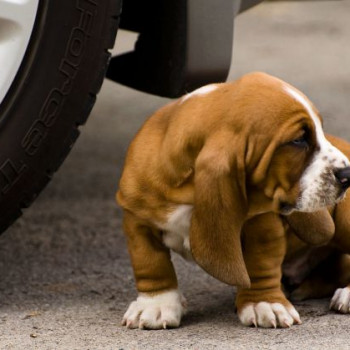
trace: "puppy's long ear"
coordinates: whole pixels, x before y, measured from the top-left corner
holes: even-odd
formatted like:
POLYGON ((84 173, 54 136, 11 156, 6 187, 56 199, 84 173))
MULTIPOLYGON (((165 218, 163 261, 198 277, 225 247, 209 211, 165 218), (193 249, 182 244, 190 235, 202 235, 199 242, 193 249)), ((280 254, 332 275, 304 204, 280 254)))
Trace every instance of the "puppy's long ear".
POLYGON ((250 282, 244 261, 241 244, 241 231, 247 210, 245 187, 245 175, 236 159, 229 154, 228 145, 220 145, 220 141, 211 140, 206 143, 196 160, 194 185, 195 189, 194 200, 194 209, 191 222, 190 239, 192 254, 195 260, 203 269, 216 278, 228 284, 249 287, 250 282))
POLYGON ((293 230, 296 235, 302 240, 307 243, 313 245, 322 245, 326 244, 333 238, 335 231, 335 225, 333 220, 330 214, 327 209, 323 209, 316 212, 307 213, 303 212, 295 212, 285 217, 287 221, 293 230))

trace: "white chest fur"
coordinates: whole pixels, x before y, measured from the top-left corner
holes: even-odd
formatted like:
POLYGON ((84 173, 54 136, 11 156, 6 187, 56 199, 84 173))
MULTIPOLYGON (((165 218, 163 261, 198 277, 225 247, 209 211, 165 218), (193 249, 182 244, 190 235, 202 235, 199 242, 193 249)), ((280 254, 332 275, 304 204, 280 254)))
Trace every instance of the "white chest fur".
POLYGON ((163 232, 163 243, 169 248, 181 255, 186 259, 192 260, 190 249, 189 233, 190 227, 190 223, 192 214, 193 206, 191 205, 179 205, 168 217, 167 222, 163 223, 157 223, 157 225, 163 232))

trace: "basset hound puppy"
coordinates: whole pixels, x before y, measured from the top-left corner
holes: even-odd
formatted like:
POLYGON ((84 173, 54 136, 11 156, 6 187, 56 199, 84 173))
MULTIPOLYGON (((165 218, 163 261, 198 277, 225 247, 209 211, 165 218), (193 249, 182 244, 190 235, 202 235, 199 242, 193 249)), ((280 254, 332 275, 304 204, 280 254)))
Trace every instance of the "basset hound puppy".
MULTIPOLYGON (((139 296, 130 305, 123 318, 123 324, 130 328, 158 329, 178 326, 186 310, 186 302, 179 290, 170 254, 172 250, 195 262, 211 275, 224 282, 238 287, 236 301, 238 316, 243 324, 267 327, 288 327, 301 321, 298 313, 281 290, 281 267, 286 249, 286 221, 282 216, 294 211, 311 212, 333 205, 343 198, 349 179, 349 159, 325 138, 319 114, 307 97, 290 85, 276 78, 263 73, 251 73, 234 82, 205 86, 160 109, 147 120, 130 145, 116 198, 124 211, 123 223, 139 296)), ((321 244, 331 239, 334 232, 330 223, 326 230, 294 230, 306 242, 321 244)), ((324 209, 319 216, 327 216, 324 209)))

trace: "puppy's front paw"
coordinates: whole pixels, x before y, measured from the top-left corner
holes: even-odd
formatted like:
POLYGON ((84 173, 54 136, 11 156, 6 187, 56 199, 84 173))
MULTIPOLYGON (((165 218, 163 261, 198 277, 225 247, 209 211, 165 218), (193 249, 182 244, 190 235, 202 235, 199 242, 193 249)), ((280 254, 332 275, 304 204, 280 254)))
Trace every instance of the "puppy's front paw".
POLYGON ((338 312, 343 313, 350 313, 350 287, 348 286, 344 288, 340 288, 336 290, 331 300, 330 307, 330 309, 332 309, 338 312))
POLYGON ((251 326, 267 328, 274 328, 278 327, 287 328, 291 327, 294 323, 301 324, 300 316, 299 315, 295 308, 291 305, 286 306, 280 303, 259 302, 257 303, 249 303, 245 305, 238 310, 238 314, 239 318, 243 325, 247 326, 251 326))
POLYGON ((150 295, 145 293, 140 293, 136 301, 131 303, 123 318, 122 324, 129 328, 152 329, 157 329, 178 327, 180 325, 181 317, 186 313, 186 300, 178 290, 174 290, 154 295, 150 295))

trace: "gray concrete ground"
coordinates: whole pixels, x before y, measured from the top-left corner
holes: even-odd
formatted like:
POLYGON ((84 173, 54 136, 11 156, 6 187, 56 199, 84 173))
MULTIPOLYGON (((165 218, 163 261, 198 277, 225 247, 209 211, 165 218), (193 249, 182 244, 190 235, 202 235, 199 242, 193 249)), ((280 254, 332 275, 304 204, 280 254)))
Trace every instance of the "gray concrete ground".
MULTIPOLYGON (((181 287, 189 302, 189 312, 179 329, 160 331, 128 330, 120 326, 120 320, 128 304, 136 296, 124 238, 120 226, 120 214, 114 203, 114 193, 127 144, 146 116, 168 101, 138 92, 106 81, 90 120, 76 146, 58 174, 36 202, 15 225, 0 238, 0 349, 258 349, 350 349, 349 336, 350 316, 328 312, 328 300, 309 301, 296 304, 304 323, 289 329, 266 330, 241 327, 234 311, 234 290, 208 276, 198 268, 175 257, 181 287)), ((350 3, 346 1, 323 1, 319 2, 273 2, 262 4, 242 15, 236 20, 235 43, 231 80, 251 70, 262 70, 276 75, 296 85, 314 101, 324 116, 326 130, 349 139, 350 53, 350 3)), ((118 47, 130 46, 130 35, 120 35, 118 47)))

